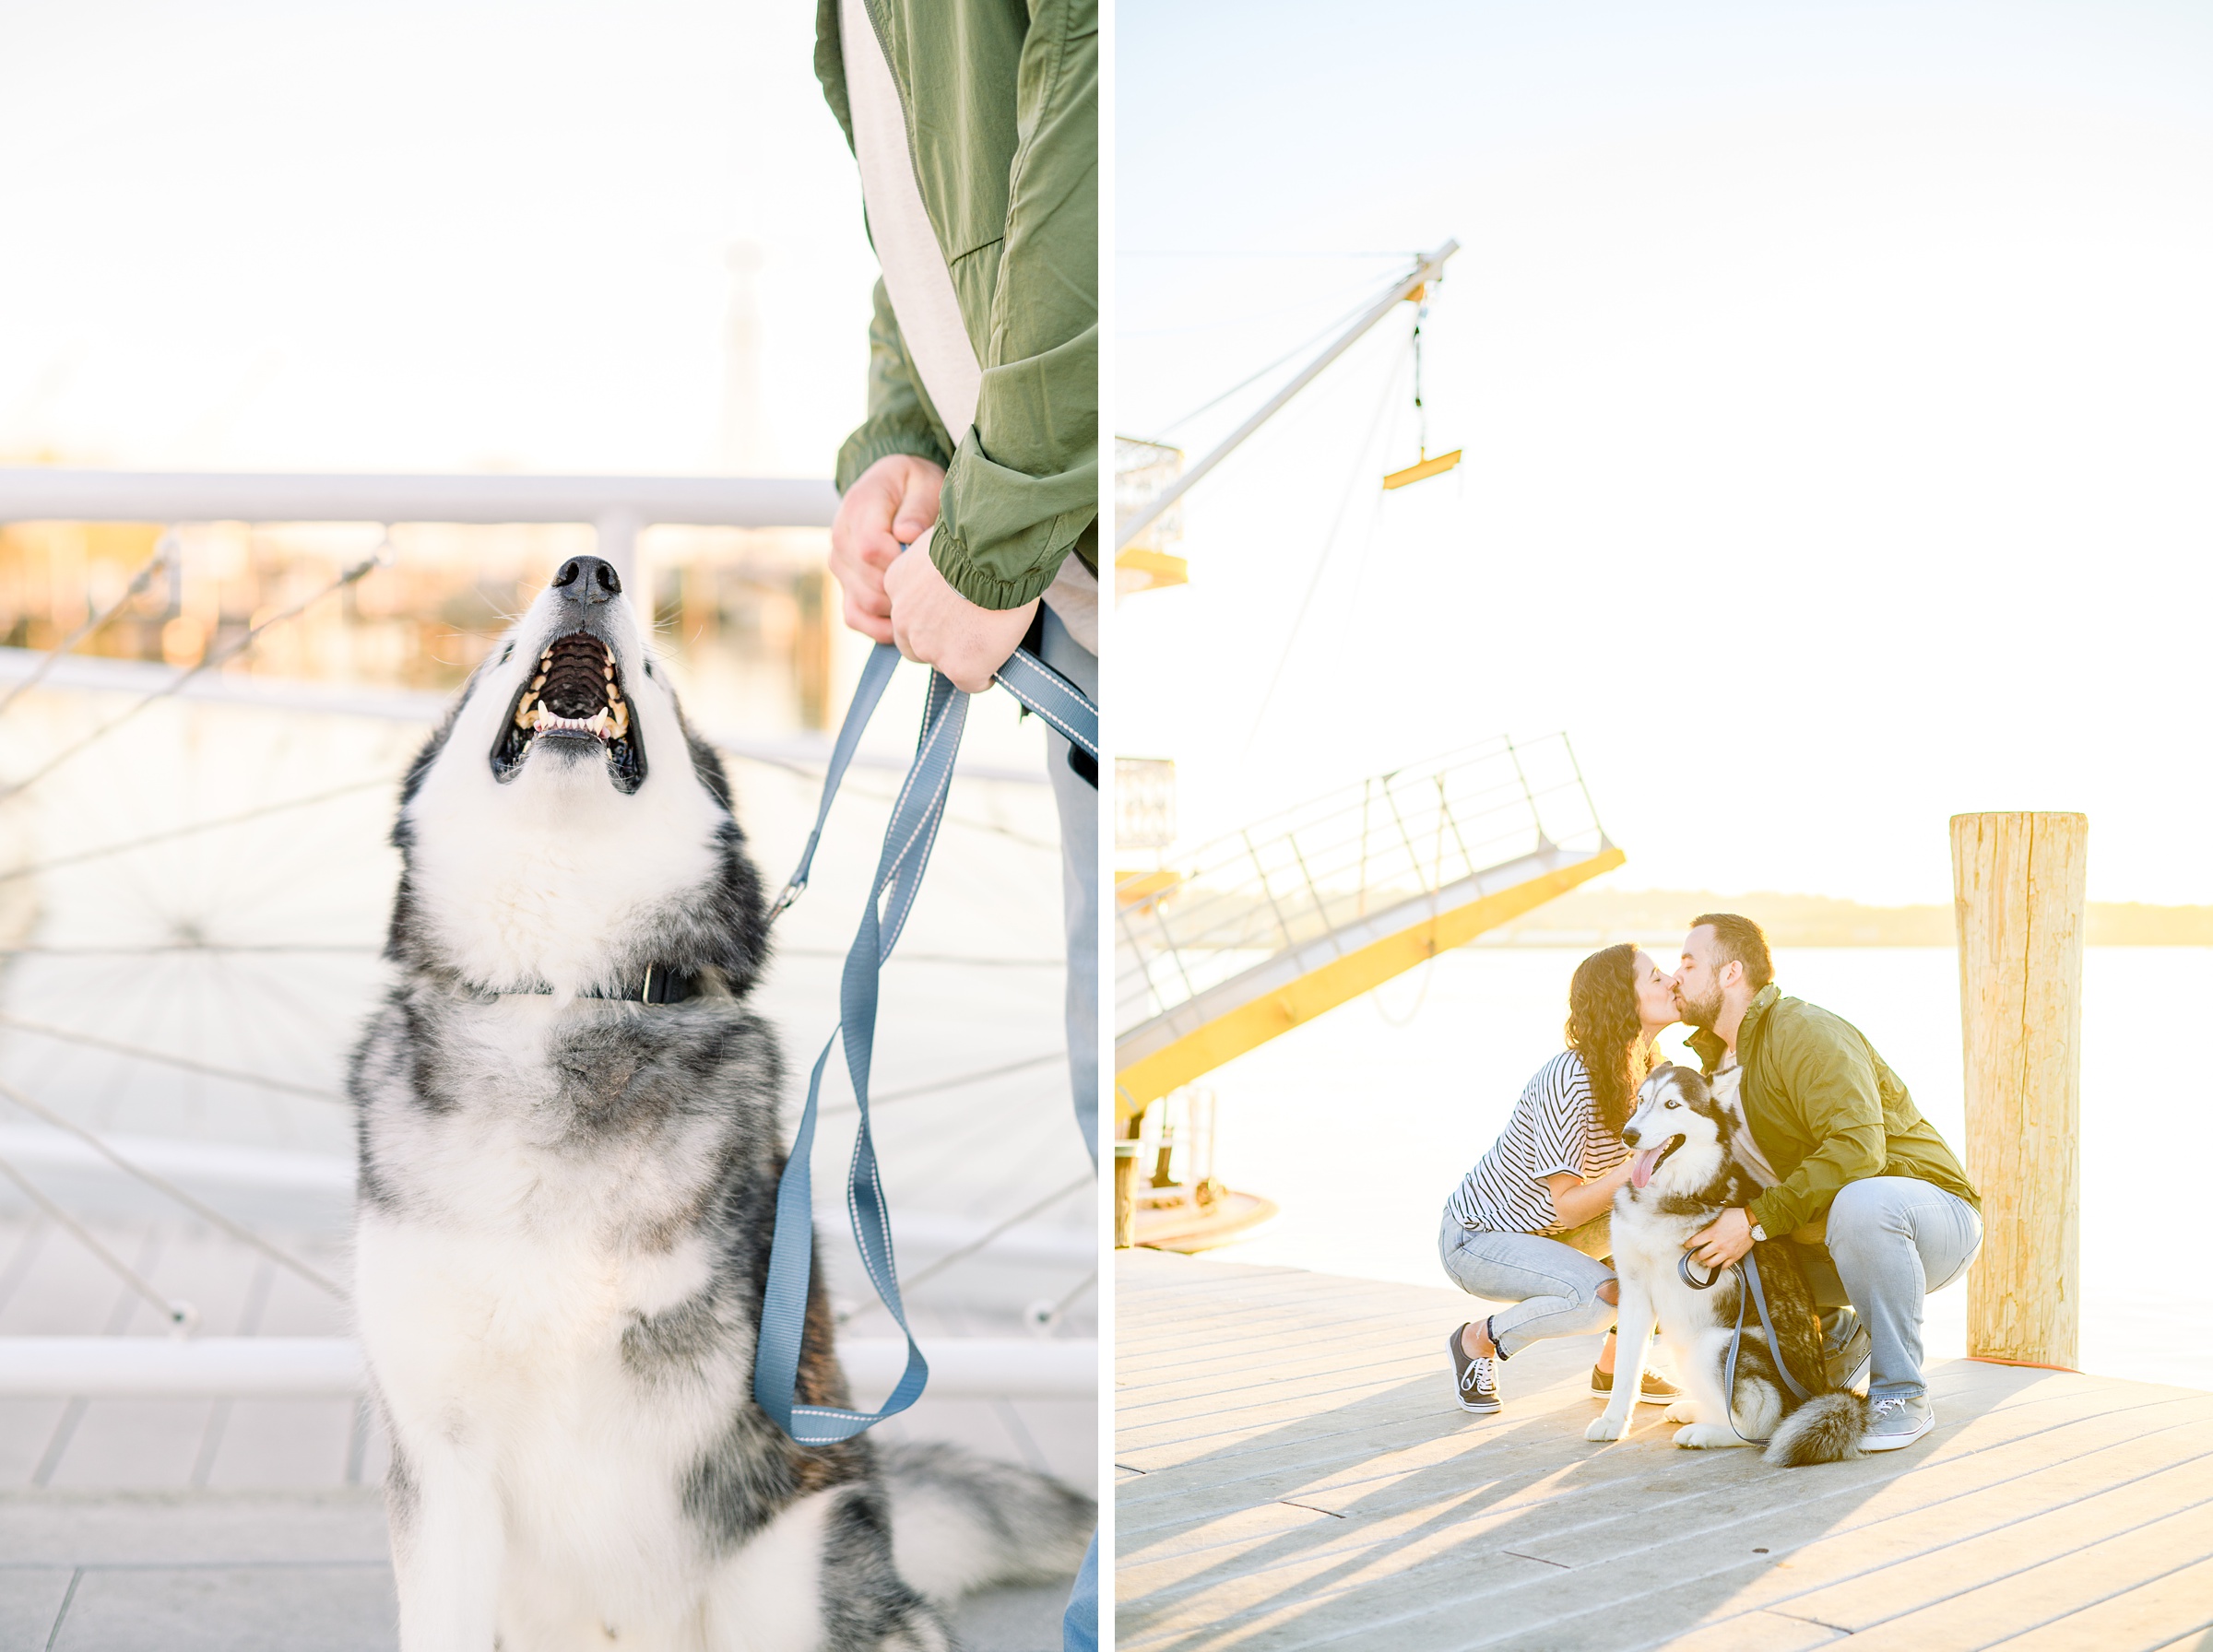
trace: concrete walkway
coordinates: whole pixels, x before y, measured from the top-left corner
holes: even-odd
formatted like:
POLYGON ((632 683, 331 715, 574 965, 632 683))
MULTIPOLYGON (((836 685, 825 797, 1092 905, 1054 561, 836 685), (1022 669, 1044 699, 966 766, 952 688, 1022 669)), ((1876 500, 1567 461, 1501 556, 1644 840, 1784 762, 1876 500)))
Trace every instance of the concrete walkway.
MULTIPOLYGON (((396 1644, 396 1615, 381 1494, 368 1490, 284 1494, 19 1493, 0 1496, 0 1652, 390 1652, 396 1644)), ((1007 1590, 970 1599, 956 1616, 956 1629, 969 1652, 1058 1652, 1065 1589, 1007 1590)))
POLYGON ((1136 1251, 1117 1257, 1117 1619, 1122 1652, 1319 1647, 1599 1649, 1791 1652, 1848 1641, 1854 1652, 2213 1647, 2213 1394, 1959 1360, 1931 1368, 1939 1426, 1914 1448, 1840 1464, 1776 1470, 1749 1451, 1686 1453, 1650 1406, 1623 1443, 1587 1444, 1593 1338, 1537 1344, 1507 1367, 1503 1414, 1472 1417, 1453 1403, 1444 1339, 1473 1309, 1462 1293, 1136 1251))

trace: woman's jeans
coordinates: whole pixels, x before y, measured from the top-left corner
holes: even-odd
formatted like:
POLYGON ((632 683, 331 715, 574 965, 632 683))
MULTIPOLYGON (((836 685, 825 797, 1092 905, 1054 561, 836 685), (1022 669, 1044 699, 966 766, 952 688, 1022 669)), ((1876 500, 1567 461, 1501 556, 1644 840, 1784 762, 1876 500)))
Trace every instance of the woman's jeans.
POLYGON ((1963 1276, 1983 1242, 1982 1221, 1975 1210, 1955 1195, 1918 1178, 1878 1176, 1850 1183, 1838 1192, 1827 1215, 1826 1244, 1800 1246, 1800 1258, 1816 1303, 1824 1310, 1850 1304, 1870 1333, 1872 1367, 1869 1393, 1871 1399, 1917 1398, 1926 1393, 1922 1373, 1923 1298, 1963 1276))
POLYGON ((1610 1213, 1556 1237, 1468 1230, 1448 1212, 1439 1230, 1439 1252, 1445 1269, 1464 1292, 1487 1300, 1515 1304, 1490 1316, 1491 1335, 1506 1357, 1543 1339, 1591 1334, 1612 1324, 1615 1307, 1599 1297, 1599 1288, 1616 1277, 1612 1268, 1595 1258, 1610 1253, 1610 1213))

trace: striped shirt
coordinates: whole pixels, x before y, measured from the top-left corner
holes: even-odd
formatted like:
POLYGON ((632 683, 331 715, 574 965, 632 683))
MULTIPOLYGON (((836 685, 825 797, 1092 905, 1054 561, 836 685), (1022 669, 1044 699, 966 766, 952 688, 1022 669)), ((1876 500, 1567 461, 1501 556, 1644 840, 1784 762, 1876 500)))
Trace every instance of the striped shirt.
POLYGON ((1541 1068, 1528 1083, 1498 1140, 1468 1174, 1447 1205, 1448 1213, 1472 1231, 1536 1233, 1560 1231, 1545 1176, 1565 1172, 1591 1180, 1620 1165, 1629 1150, 1600 1120, 1584 1064, 1574 1051, 1564 1051, 1541 1068))

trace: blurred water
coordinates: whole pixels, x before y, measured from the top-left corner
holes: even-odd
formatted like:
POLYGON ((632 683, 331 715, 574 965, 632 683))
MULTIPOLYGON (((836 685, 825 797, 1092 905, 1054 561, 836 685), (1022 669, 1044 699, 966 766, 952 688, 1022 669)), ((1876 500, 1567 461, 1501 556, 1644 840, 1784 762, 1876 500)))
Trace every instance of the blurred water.
MULTIPOLYGON (((1531 1073, 1560 1047, 1568 982, 1581 950, 1471 949, 1454 952, 1234 1062, 1208 1079, 1220 1100, 1218 1165, 1226 1181, 1281 1201, 1284 1213, 1251 1239, 1213 1255, 1385 1280, 1443 1284, 1435 1239, 1443 1200, 1497 1134, 1531 1073)), ((2087 953, 2083 1038, 2082 1364, 2093 1373, 2213 1388, 2213 1292, 2186 1213, 2205 1194, 2190 1192, 2192 1079, 2177 1059, 2213 987, 2213 949, 2113 949, 2087 953)), ((1850 1019, 1870 1037, 1956 1150, 1964 1140, 1957 961, 1949 949, 1814 949, 1776 952, 1779 985, 1850 1019)), ((1926 1341, 1934 1357, 1964 1352, 1965 1285, 1930 1299, 1926 1341)))

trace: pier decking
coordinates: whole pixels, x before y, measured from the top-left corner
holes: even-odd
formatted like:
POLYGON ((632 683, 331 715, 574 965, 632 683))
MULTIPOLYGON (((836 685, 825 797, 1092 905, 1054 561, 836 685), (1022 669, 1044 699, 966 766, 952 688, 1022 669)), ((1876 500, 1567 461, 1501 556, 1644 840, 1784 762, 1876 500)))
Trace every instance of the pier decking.
POLYGON ((1767 1469, 1752 1451, 1686 1453, 1654 1407, 1642 1407, 1627 1440, 1602 1447, 1581 1437, 1599 1405, 1586 1386, 1595 1338, 1525 1350, 1507 1369, 1504 1413, 1479 1419, 1451 1403, 1443 1337, 1470 1314, 1462 1293, 1139 1251, 1117 1255, 1117 1622, 1123 1652, 1369 1646, 1402 1652, 1478 1646, 1616 1652, 1667 1646, 1785 1652, 1847 1642, 1854 1651, 2213 1647, 2213 1393, 1958 1360, 1931 1365, 1938 1427, 1915 1447, 1856 1461, 1793 1470, 1767 1469))

